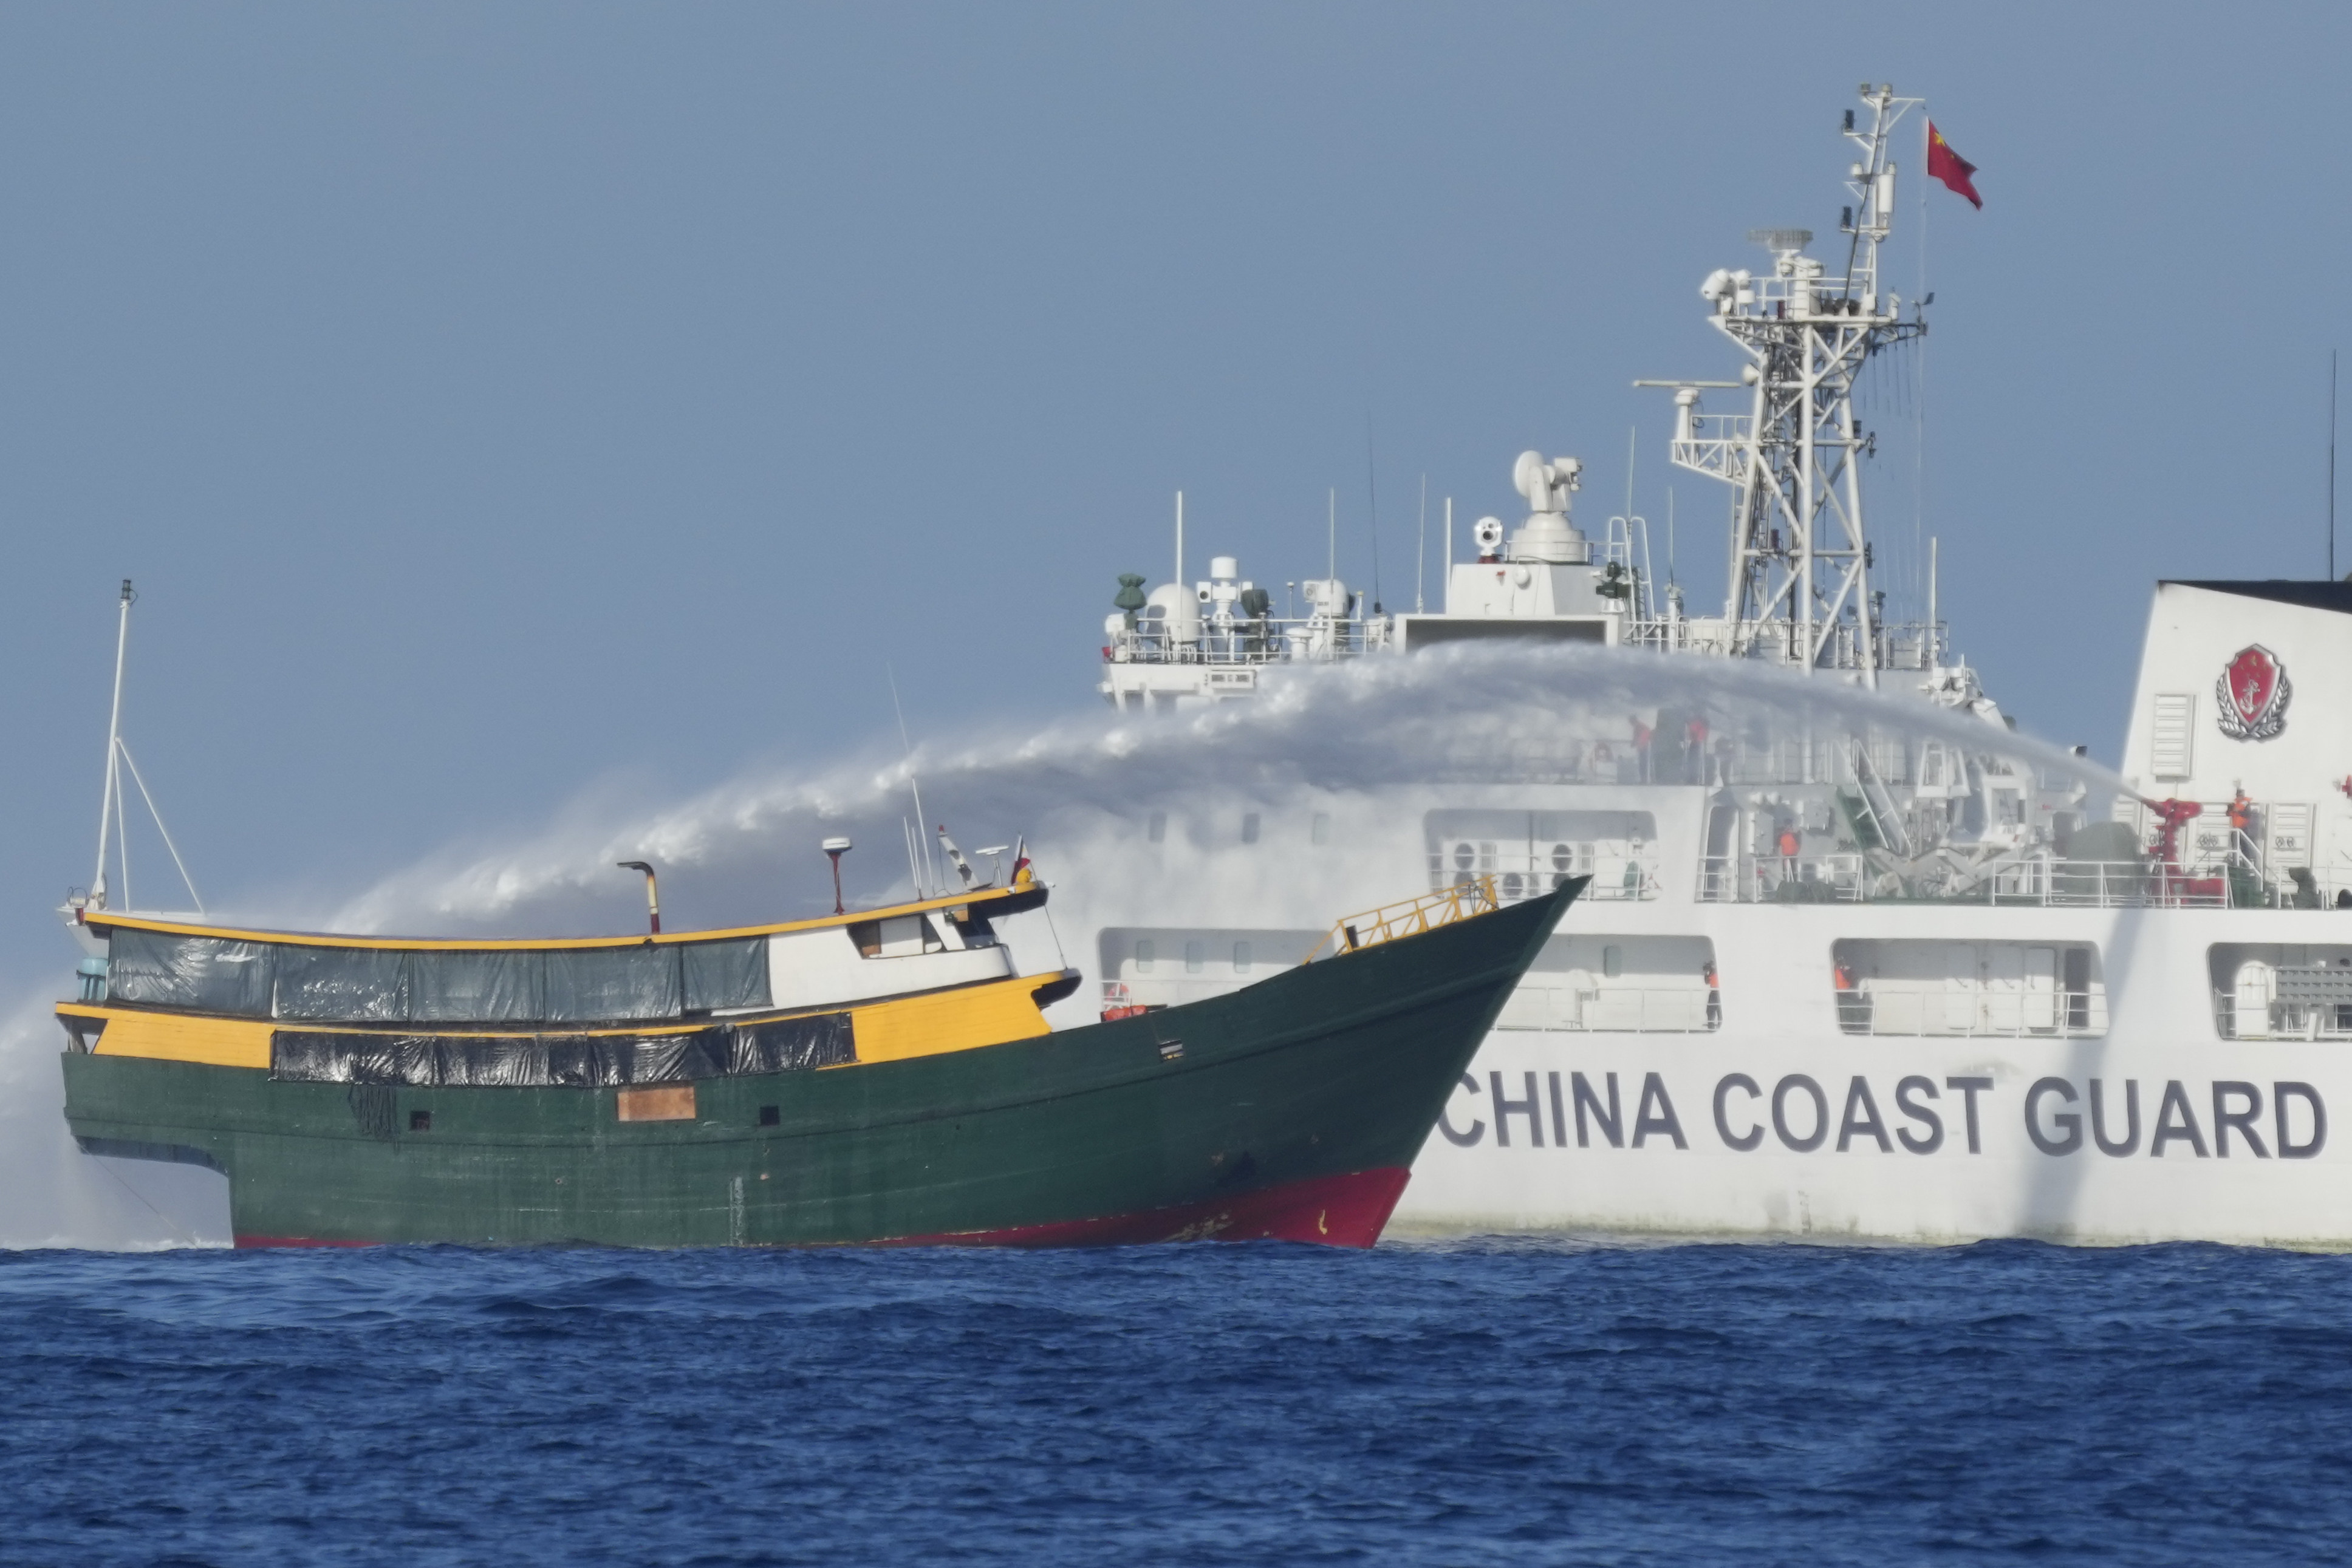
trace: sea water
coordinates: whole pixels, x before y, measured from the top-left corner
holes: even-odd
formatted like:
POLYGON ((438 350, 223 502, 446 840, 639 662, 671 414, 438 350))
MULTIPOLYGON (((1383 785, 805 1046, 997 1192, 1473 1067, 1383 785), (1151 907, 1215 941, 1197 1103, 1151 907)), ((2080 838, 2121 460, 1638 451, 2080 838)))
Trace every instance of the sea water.
POLYGON ((1265 1243, 1044 1253, 934 1251, 669 1252, 404 1248, 315 1252, 0 1253, 1 1560, 83 1563, 2326 1563, 2352 1557, 2352 1260, 2193 1246, 2078 1250, 2013 1241, 1941 1250, 1774 1245, 1596 1246, 1488 1242, 1339 1251, 1265 1243))

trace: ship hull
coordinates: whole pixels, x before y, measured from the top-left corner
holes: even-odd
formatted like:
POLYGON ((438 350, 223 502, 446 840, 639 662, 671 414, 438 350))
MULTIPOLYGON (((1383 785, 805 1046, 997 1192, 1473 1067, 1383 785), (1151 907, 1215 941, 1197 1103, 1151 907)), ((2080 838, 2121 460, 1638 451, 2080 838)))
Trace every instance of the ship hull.
POLYGON ((1259 986, 1180 1009, 949 1054, 822 1070, 706 1079, 694 1085, 691 1118, 623 1122, 619 1088, 417 1086, 278 1082, 264 1070, 71 1052, 64 1057, 68 1124, 89 1151, 210 1164, 229 1177, 232 1225, 240 1244, 826 1245, 887 1242, 1034 1246, 1264 1237, 1365 1247, 1379 1236, 1440 1108, 1569 898, 1565 894, 1286 972, 1259 986))

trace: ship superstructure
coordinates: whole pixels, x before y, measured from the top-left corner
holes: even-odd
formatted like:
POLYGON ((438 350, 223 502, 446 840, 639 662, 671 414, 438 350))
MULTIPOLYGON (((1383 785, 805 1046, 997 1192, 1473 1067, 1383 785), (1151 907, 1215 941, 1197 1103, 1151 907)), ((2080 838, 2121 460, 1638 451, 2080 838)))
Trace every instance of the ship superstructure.
POLYGON ((1895 211, 1892 133, 1919 104, 1872 87, 1843 129, 1855 145, 1832 268, 1801 229, 1759 232, 1769 267, 1708 273, 1699 293, 1741 361, 1737 379, 1653 382, 1673 394, 1672 460, 1727 487, 1729 582, 1721 615, 1693 616, 1654 574, 1632 509, 1589 534, 1575 517, 1583 464, 1529 451, 1513 467, 1524 519, 1480 518, 1436 612, 1381 613, 1334 573, 1303 584, 1305 615, 1285 614, 1224 556, 1202 580, 1130 593, 1106 626, 1100 691, 1125 717, 1242 699, 1336 662, 1423 656, 1444 644, 1492 643, 1478 658, 1553 672, 1563 700, 1531 705, 1510 745, 1471 766, 1434 747, 1417 782, 1409 758, 1357 786, 1338 778, 1246 806, 1138 799, 1129 822, 1089 841, 1091 963, 1105 1008, 1168 1006, 1297 960, 1312 943, 1300 891, 1340 901, 1416 869, 1433 887, 1492 875, 1506 902, 1586 874, 1591 886, 1504 1012, 1423 1155, 1398 1223, 1430 1228, 1841 1232, 1924 1239, 2025 1233, 2105 1240, 2182 1237, 2352 1246, 2352 1192, 2334 1178, 2326 1106, 2352 1092, 2336 1054, 2352 1036, 2352 781, 2333 689, 2352 663, 2352 588, 2334 584, 2168 583, 2158 590, 2122 781, 2018 737, 1927 602, 1916 620, 1889 615, 1868 530, 1863 471, 1873 444, 1853 397, 1874 358, 1926 330, 1920 308, 1885 287, 1878 258, 1895 211), (1921 699, 1873 703, 1842 721, 1794 695, 1826 684, 1921 699), (1690 678, 1644 677, 1640 701, 1567 701, 1627 670, 1681 670, 1690 678))

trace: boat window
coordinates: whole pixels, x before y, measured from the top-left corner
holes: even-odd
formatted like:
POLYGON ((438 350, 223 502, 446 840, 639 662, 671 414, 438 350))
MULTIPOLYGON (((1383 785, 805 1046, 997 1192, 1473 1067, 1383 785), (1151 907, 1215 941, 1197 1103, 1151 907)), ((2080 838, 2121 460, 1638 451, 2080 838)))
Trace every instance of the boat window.
POLYGON ((1561 935, 1553 936, 1504 1008, 1497 1029, 1586 1032, 1686 1033, 1713 1031, 1720 1027, 1723 1003, 1715 968, 1712 940, 1703 936, 1561 935))
POLYGON ((1233 949, 1233 965, 1235 974, 1248 973, 1251 966, 1251 945, 1247 940, 1234 942, 1233 949))
POLYGON ((1853 939, 1832 944, 1830 981, 1841 1029, 1848 1034, 1906 1037, 2081 1038, 2104 1036, 2107 1029, 2106 1000, 2098 949, 2091 944, 2020 941, 1955 942, 1915 939, 1853 939))
POLYGON ((926 915, 914 915, 854 924, 847 928, 862 956, 886 958, 909 956, 944 950, 944 942, 926 915))
POLYGON ((2352 945, 2215 944, 2209 950, 2210 989, 2217 1036, 2225 1040, 2352 1040, 2352 945))
POLYGON ((1187 942, 1185 946, 1185 968, 1188 973, 1200 973, 1205 968, 1205 942, 1195 940, 1187 942))
POLYGON ((1150 939, 1140 939, 1136 942, 1134 949, 1134 965, 1137 971, 1147 975, 1153 972, 1155 958, 1155 944, 1150 939))

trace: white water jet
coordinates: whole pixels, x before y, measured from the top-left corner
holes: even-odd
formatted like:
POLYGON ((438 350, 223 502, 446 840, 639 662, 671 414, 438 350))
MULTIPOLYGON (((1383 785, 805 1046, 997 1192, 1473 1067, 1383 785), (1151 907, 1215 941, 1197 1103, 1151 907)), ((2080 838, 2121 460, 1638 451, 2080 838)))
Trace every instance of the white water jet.
POLYGON ((1086 843, 1101 822, 1180 803, 1190 810, 1271 808, 1307 793, 1339 798, 1387 785, 1437 779, 1505 781, 1550 773, 1577 737, 1612 732, 1622 746, 1633 714, 1703 716, 1716 733, 1850 734, 1870 730, 1937 738, 2115 789, 2121 783, 2081 757, 1905 694, 1877 693, 1758 665, 1664 658, 1574 646, 1514 644, 1445 648, 1412 656, 1279 671, 1257 697, 1173 716, 1076 715, 1017 737, 977 729, 951 742, 925 744, 911 759, 847 759, 804 772, 747 776, 649 815, 597 820, 580 812, 522 843, 485 853, 443 852, 383 880, 334 913, 332 927, 370 933, 474 931, 522 935, 619 926, 636 892, 612 862, 644 858, 661 867, 682 927, 751 922, 830 907, 820 838, 846 831, 861 845, 845 867, 868 902, 907 892, 899 830, 908 768, 919 770, 934 811, 967 846, 1025 833, 1049 881, 1083 883, 1086 843))

